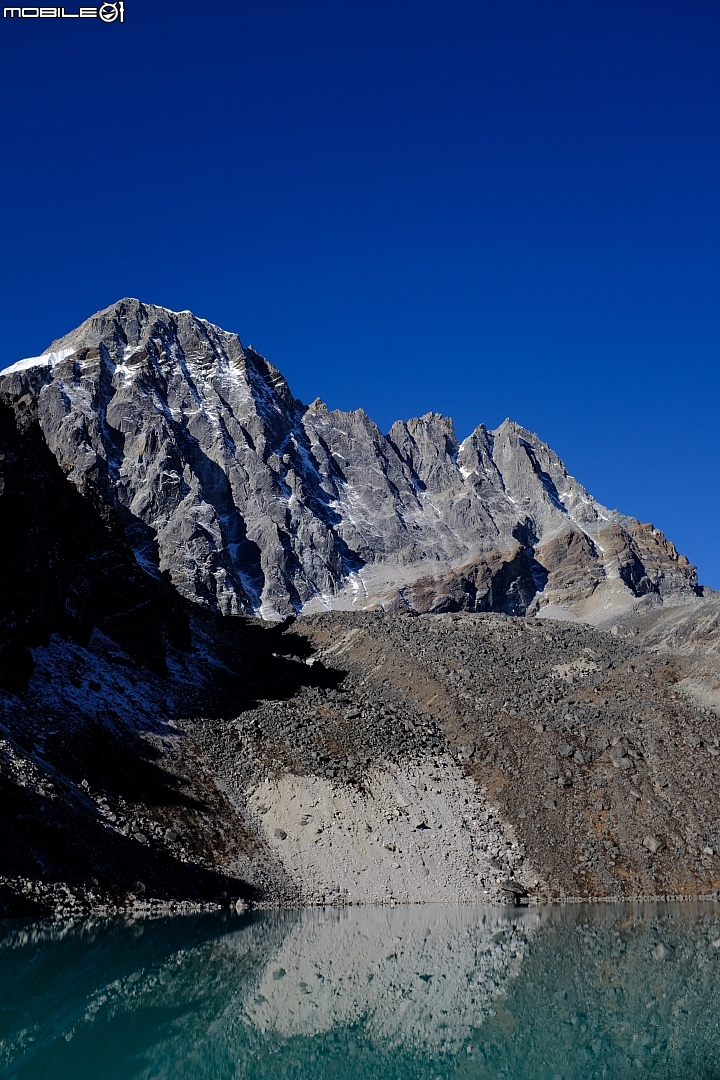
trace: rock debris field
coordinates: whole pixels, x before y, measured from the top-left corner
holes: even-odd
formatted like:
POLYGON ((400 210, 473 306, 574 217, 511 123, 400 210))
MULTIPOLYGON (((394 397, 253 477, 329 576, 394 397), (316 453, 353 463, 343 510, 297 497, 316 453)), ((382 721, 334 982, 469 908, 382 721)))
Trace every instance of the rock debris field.
POLYGON ((689 659, 645 651, 631 639, 577 625, 494 615, 459 614, 415 617, 335 613, 302 619, 293 627, 307 638, 312 654, 293 662, 324 665, 342 675, 336 688, 302 687, 291 700, 264 701, 220 729, 216 721, 189 725, 228 793, 262 840, 273 864, 276 898, 309 903, 510 899, 500 887, 513 880, 539 899, 712 894, 718 886, 720 835, 717 812, 718 722, 713 706, 699 702, 697 673, 689 659))
MULTIPOLYGON (((715 601, 703 601, 704 640, 686 643, 673 620, 674 650, 644 646, 645 625, 632 620, 610 632, 574 623, 491 614, 392 615, 385 613, 326 613, 273 625, 245 617, 216 622, 190 612, 188 646, 167 651, 167 675, 149 672, 98 635, 86 645, 54 639, 33 651, 34 673, 23 694, 4 694, 0 750, 2 841, 0 905, 6 914, 69 913, 248 902, 258 906, 430 902, 527 902, 716 895, 720 878, 718 796, 720 671, 714 651, 715 601)), ((652 623, 656 642, 665 631, 652 623)))

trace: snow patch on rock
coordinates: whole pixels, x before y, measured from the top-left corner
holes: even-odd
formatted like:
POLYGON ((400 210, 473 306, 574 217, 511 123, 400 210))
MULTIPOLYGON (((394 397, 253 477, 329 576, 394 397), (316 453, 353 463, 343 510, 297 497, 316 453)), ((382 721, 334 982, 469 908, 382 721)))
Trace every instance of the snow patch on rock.
POLYGON ((3 376, 20 372, 43 366, 51 369, 59 363, 75 352, 75 348, 65 348, 55 352, 51 352, 45 353, 39 356, 23 359, 4 369, 0 373, 3 376))

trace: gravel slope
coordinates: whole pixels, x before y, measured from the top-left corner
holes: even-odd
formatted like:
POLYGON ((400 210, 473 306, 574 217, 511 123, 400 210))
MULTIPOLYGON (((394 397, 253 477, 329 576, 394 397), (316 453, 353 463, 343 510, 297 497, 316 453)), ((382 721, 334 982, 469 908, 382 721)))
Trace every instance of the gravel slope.
POLYGON ((678 656, 644 648, 638 639, 571 624, 477 613, 421 617, 329 612, 273 627, 255 620, 191 621, 191 644, 185 653, 168 649, 166 677, 130 665, 120 650, 95 637, 87 647, 58 640, 34 650, 35 673, 23 695, 4 694, 0 767, 4 829, 0 863, 5 911, 74 910, 142 902, 225 902, 238 896, 262 904, 512 900, 508 879, 537 899, 713 894, 720 880, 718 805, 720 727, 714 702, 701 694, 702 684, 720 682, 711 656, 678 656))
POLYGON ((713 705, 697 699, 695 659, 647 651, 641 645, 589 627, 491 615, 400 617, 335 613, 301 620, 295 625, 315 649, 314 658, 344 676, 336 689, 303 688, 289 701, 263 701, 222 732, 192 725, 213 765, 246 806, 302 898, 343 897, 350 900, 397 898, 447 899, 446 880, 457 898, 497 896, 497 884, 512 875, 535 896, 549 898, 713 893, 719 882, 718 778, 720 725, 713 705), (390 825, 407 848, 397 866, 372 858, 365 874, 356 869, 377 848, 362 830, 375 821, 390 825), (453 877, 433 873, 431 884, 421 882, 416 833, 450 866, 465 867, 453 877), (319 839, 307 840, 318 819, 332 819, 332 848, 325 825, 319 839), (470 871, 467 851, 482 853, 470 871), (430 823, 448 813, 442 832, 430 823), (418 872, 407 877, 411 862, 418 872))

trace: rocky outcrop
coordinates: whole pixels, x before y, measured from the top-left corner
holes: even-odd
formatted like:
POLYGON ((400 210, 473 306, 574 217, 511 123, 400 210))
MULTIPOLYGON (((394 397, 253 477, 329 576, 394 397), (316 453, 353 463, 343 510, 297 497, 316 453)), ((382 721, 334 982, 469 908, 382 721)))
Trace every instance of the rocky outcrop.
POLYGON ((383 598, 382 608, 387 611, 411 611, 418 614, 465 611, 494 611, 512 615, 522 614, 528 610, 537 588, 526 551, 519 543, 513 549, 501 552, 491 552, 484 556, 479 556, 467 565, 444 570, 436 575, 418 579, 383 598))
POLYGON ((698 592, 695 570, 656 529, 601 506, 571 477, 558 457, 537 437, 508 419, 493 433, 482 425, 460 443, 449 419, 436 414, 394 424, 386 437, 361 409, 350 413, 329 410, 318 400, 307 407, 294 398, 279 371, 236 337, 187 312, 176 312, 124 299, 52 344, 47 354, 15 364, 0 375, 0 395, 18 409, 31 402, 51 452, 78 490, 101 500, 115 512, 140 565, 155 575, 166 572, 181 595, 222 614, 253 613, 269 618, 328 609, 410 607, 417 611, 454 610, 537 611, 599 621, 620 610, 693 600, 698 592))
POLYGON ((81 496, 64 475, 45 442, 34 415, 35 398, 18 402, 17 413, 0 403, 0 545, 3 555, 0 565, 0 686, 17 690, 26 684, 33 667, 31 648, 47 644, 54 633, 86 645, 95 630, 123 649, 135 662, 161 674, 165 672, 165 641, 184 642, 188 637, 188 620, 167 586, 141 571, 110 506, 81 496))

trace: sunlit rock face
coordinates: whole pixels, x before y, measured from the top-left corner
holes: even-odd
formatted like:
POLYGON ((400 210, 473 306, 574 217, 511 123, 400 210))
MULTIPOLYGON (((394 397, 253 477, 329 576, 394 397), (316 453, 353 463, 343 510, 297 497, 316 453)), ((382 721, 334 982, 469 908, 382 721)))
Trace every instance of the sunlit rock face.
POLYGON ((597 504, 542 440, 508 419, 492 433, 482 425, 459 443, 451 420, 434 413, 394 425, 385 436, 361 408, 353 412, 330 411, 319 399, 307 406, 294 398, 280 372, 237 337, 197 317, 126 299, 97 314, 37 357, 17 363, 0 374, 0 394, 18 410, 32 400, 48 445, 77 488, 114 506, 140 564, 156 573, 167 572, 181 594, 222 614, 253 613, 270 618, 330 608, 499 611, 518 615, 546 608, 546 613, 602 621, 624 610, 692 601, 698 592, 695 570, 656 529, 597 504))

